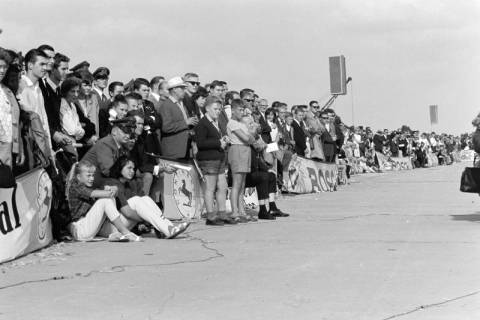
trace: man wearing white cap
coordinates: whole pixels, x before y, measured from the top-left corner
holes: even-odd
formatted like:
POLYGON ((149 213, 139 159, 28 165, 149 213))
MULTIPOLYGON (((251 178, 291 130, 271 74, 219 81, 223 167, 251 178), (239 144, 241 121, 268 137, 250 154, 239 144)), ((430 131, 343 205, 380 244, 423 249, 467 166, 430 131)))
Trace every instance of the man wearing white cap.
POLYGON ((168 81, 169 98, 163 102, 160 108, 160 112, 162 119, 162 140, 161 142, 162 156, 173 159, 179 159, 188 158, 189 154, 190 135, 189 126, 194 126, 198 123, 198 119, 195 117, 189 117, 186 109, 184 106, 182 101, 185 95, 185 89, 187 86, 184 82, 181 77, 174 77, 168 81))

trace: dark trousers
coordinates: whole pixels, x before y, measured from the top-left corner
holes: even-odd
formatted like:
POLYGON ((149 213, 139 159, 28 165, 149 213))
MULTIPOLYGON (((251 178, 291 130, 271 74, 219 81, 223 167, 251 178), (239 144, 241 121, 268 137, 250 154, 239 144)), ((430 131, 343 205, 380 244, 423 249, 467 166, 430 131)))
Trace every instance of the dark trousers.
POLYGON ((246 187, 256 187, 258 198, 260 200, 268 199, 270 193, 276 193, 277 188, 276 187, 276 178, 275 174, 270 172, 257 171, 255 172, 251 172, 246 175, 246 184, 245 182, 246 187))

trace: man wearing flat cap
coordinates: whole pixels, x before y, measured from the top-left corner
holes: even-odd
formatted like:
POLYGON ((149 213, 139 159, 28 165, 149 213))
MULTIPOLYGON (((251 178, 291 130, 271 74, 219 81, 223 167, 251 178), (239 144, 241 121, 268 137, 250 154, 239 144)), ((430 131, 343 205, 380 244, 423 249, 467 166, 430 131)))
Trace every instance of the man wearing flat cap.
POLYGON ((189 158, 190 144, 191 141, 190 136, 189 126, 195 126, 198 122, 198 117, 189 117, 188 112, 183 104, 183 99, 185 95, 185 89, 187 86, 181 77, 174 77, 168 81, 169 98, 164 101, 163 102, 160 108, 160 112, 162 120, 162 138, 161 145, 162 155, 168 158, 175 159, 180 159, 189 158))
POLYGON ((101 139, 86 153, 82 159, 88 161, 96 166, 94 185, 94 187, 100 187, 103 180, 109 176, 111 168, 117 159, 122 155, 128 154, 128 146, 135 133, 136 124, 135 119, 129 118, 124 118, 124 119, 112 121, 112 130, 110 134, 101 139))
POLYGON ((100 109, 108 109, 109 100, 104 91, 107 87, 110 73, 109 69, 105 67, 99 67, 94 71, 93 76, 94 80, 93 85, 93 89, 92 93, 96 95, 100 105, 100 109))

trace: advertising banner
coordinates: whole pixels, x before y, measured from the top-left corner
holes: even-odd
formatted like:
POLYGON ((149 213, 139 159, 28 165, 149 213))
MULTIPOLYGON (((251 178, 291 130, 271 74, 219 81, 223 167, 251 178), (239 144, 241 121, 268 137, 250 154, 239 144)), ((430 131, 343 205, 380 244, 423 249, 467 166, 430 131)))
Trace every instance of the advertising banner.
POLYGON ((321 192, 336 191, 338 183, 338 176, 339 174, 337 165, 318 162, 296 156, 293 156, 288 166, 288 169, 284 171, 283 180, 284 178, 284 187, 288 192, 297 193, 306 193, 321 192))
POLYGON ((475 156, 475 151, 473 150, 461 150, 459 154, 460 161, 471 162, 473 163, 475 156))
POLYGON ((412 162, 410 157, 387 157, 383 154, 378 152, 376 152, 376 156, 378 161, 380 171, 393 171, 408 170, 412 170, 413 168, 412 162))
POLYGON ((47 173, 42 169, 36 169, 17 178, 17 184, 14 188, 4 189, 0 188, 0 263, 11 260, 18 257, 47 246, 52 240, 51 223, 49 213, 52 200, 52 183, 47 173))
POLYGON ((412 170, 413 168, 413 166, 412 161, 410 157, 392 157, 389 159, 392 164, 392 171, 408 170, 412 170))

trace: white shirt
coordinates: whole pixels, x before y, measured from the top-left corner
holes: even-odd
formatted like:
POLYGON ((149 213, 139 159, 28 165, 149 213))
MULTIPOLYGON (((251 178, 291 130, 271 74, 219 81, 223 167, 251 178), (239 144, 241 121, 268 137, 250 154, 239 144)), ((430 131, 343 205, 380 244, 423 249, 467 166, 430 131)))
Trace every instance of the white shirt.
POLYGON ((160 95, 156 93, 151 91, 150 93, 154 98, 158 103, 160 100, 160 95))
POLYGON ((51 88, 56 92, 58 87, 49 77, 47 77, 45 82, 48 83, 51 88))
POLYGON ((43 126, 44 132, 47 138, 47 143, 50 148, 50 151, 53 151, 51 143, 50 129, 49 128, 48 119, 45 108, 43 96, 41 90, 39 86, 38 81, 34 84, 27 76, 23 75, 20 81, 19 91, 17 95, 19 102, 20 108, 25 111, 32 112, 38 114, 43 126))
POLYGON ((0 86, 0 142, 8 143, 12 142, 13 135, 12 122, 12 108, 9 100, 7 96, 0 86))
POLYGON ((182 101, 177 101, 173 96, 169 96, 169 98, 172 102, 178 106, 181 111, 183 116, 185 120, 186 122, 188 118, 184 107, 182 101))
POLYGON ((278 134, 278 127, 273 122, 267 121, 267 124, 270 126, 271 130, 270 135, 273 143, 274 142, 275 142, 277 138, 278 134))
POLYGON ((229 105, 225 105, 224 108, 224 110, 229 120, 230 118, 231 120, 232 113, 231 106, 229 105))
POLYGON ((104 95, 103 91, 98 88, 95 86, 91 87, 99 94, 100 98, 101 99, 104 95))
POLYGON ((80 140, 84 136, 85 132, 80 123, 78 114, 77 114, 75 105, 68 103, 66 99, 62 99, 60 109, 60 119, 63 131, 68 135, 75 137, 76 140, 80 140))

